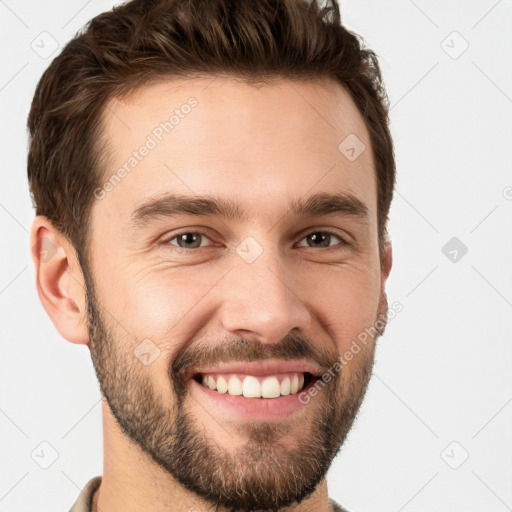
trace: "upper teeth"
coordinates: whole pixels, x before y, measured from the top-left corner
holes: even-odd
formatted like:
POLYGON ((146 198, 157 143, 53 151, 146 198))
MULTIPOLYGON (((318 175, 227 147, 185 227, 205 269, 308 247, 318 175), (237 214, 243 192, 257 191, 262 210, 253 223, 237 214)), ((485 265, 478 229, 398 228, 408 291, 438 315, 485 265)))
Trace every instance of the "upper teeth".
POLYGON ((284 376, 275 376, 257 377, 249 375, 239 376, 234 374, 214 375, 210 374, 202 376, 202 384, 207 387, 220 393, 227 393, 231 395, 243 395, 244 397, 263 398, 278 398, 276 397, 297 393, 304 385, 304 373, 291 373, 284 376))

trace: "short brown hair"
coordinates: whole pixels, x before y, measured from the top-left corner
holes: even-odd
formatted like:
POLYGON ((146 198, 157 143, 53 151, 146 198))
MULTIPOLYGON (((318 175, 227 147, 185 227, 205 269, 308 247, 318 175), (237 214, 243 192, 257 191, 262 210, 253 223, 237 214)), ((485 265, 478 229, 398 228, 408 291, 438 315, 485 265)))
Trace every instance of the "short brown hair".
POLYGON ((365 47, 361 38, 342 26, 337 0, 325 6, 315 0, 133 0, 95 17, 69 42, 44 73, 37 86, 28 119, 30 142, 28 157, 28 180, 37 215, 44 215, 70 240, 83 263, 87 260, 88 224, 94 191, 100 182, 103 151, 101 144, 101 119, 107 102, 157 78, 220 74, 231 74, 251 81, 272 78, 309 79, 333 78, 346 87, 363 118, 369 133, 375 164, 378 194, 377 205, 379 249, 382 261, 389 210, 395 183, 395 163, 392 139, 388 127, 389 103, 375 53, 365 47))

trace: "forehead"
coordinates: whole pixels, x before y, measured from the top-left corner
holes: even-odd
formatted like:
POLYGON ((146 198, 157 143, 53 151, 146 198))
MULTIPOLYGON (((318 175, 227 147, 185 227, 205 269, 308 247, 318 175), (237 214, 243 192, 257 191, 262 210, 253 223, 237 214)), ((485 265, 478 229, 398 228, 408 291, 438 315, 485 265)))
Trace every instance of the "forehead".
POLYGON ((313 81, 276 80, 269 84, 254 86, 232 77, 217 77, 208 78, 170 79, 144 86, 125 98, 112 100, 105 110, 103 120, 103 137, 107 143, 108 161, 100 186, 106 193, 93 206, 93 215, 112 216, 128 221, 135 210, 148 199, 167 193, 206 195, 234 199, 258 215, 258 220, 272 222, 284 213, 286 203, 317 192, 347 192, 359 198, 374 212, 376 207, 375 173, 369 137, 364 121, 347 91, 333 80, 313 81))

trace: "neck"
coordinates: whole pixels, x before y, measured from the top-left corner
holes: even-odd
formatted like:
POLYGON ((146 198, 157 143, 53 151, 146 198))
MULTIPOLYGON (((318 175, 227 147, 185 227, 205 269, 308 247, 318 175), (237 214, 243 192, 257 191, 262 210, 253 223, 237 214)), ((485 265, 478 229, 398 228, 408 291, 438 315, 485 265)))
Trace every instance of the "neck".
MULTIPOLYGON (((196 512, 211 512, 212 504, 203 500, 188 490, 155 463, 136 445, 129 440, 119 428, 108 407, 103 400, 104 462, 101 485, 94 495, 91 512, 186 512, 192 510, 196 512)), ((283 512, 329 512, 327 485, 325 477, 310 497, 302 502, 282 509, 283 512)), ((220 512, 225 512, 220 508, 216 508, 220 512)))

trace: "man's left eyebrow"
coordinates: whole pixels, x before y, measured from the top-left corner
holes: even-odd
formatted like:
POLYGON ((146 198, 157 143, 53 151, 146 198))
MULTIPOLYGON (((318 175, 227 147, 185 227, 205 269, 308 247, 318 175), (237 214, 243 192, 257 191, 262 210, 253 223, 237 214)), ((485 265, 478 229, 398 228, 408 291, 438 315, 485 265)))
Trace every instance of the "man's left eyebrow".
MULTIPOLYGON (((222 198, 215 196, 206 196, 174 194, 169 194, 148 200, 132 213, 131 224, 135 227, 143 227, 154 218, 163 217, 174 217, 180 215, 215 216, 233 220, 246 220, 250 215, 236 201, 226 198, 222 198)), ((365 203, 351 193, 318 193, 308 197, 293 200, 288 211, 295 216, 323 216, 333 214, 339 214, 343 216, 352 217, 367 225, 369 224, 369 210, 365 203)))
POLYGON ((318 193, 311 196, 294 200, 291 205, 291 213, 297 216, 323 216, 332 214, 336 214, 353 218, 368 227, 370 224, 370 211, 367 205, 363 201, 353 194, 348 192, 342 192, 338 193, 318 193))

